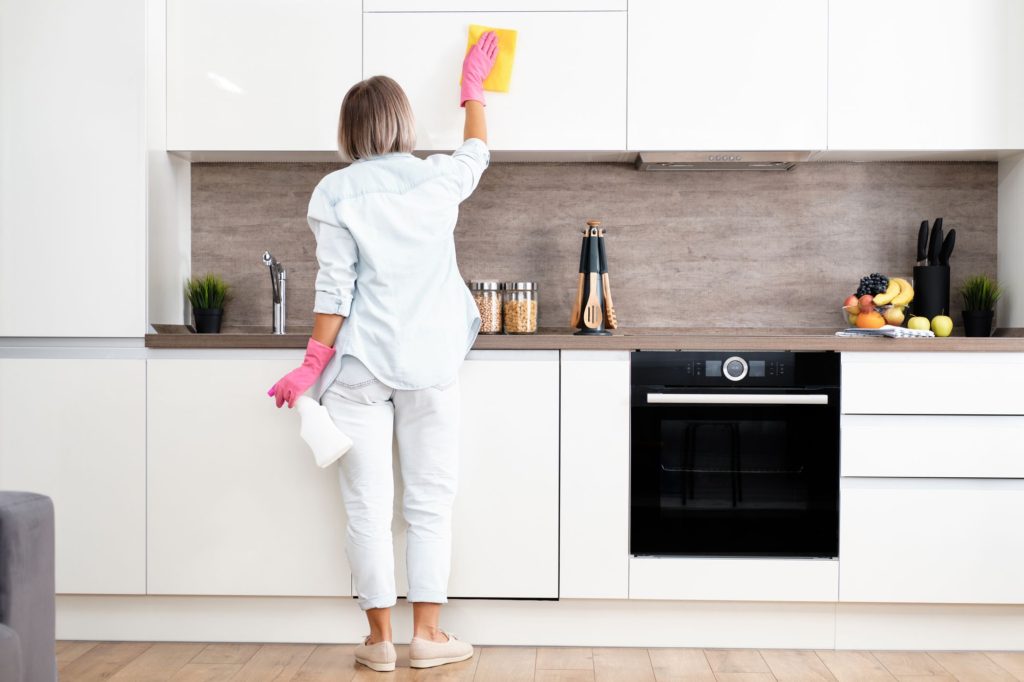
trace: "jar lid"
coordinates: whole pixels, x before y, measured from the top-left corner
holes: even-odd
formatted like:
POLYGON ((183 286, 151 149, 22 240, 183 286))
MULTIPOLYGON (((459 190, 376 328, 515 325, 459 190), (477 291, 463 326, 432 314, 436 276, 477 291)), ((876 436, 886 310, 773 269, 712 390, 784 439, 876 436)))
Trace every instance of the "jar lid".
POLYGON ((475 280, 472 280, 467 283, 471 290, 488 291, 498 291, 501 287, 501 283, 497 281, 475 280))
POLYGON ((509 290, 538 290, 537 282, 531 282, 525 281, 523 282, 504 282, 503 285, 504 289, 509 290))

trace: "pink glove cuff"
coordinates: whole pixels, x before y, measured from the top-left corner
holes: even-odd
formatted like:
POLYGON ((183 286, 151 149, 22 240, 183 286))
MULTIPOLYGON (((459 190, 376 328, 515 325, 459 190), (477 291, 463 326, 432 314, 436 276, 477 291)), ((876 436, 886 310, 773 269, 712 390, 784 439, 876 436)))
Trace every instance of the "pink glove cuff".
POLYGON ((303 363, 314 367, 318 373, 323 371, 323 370, 336 352, 335 348, 327 346, 310 337, 307 343, 306 354, 303 363))
POLYGON ((466 101, 471 100, 479 101, 484 106, 486 106, 482 85, 479 83, 473 83, 469 82, 464 79, 462 84, 460 102, 460 106, 464 107, 466 101))

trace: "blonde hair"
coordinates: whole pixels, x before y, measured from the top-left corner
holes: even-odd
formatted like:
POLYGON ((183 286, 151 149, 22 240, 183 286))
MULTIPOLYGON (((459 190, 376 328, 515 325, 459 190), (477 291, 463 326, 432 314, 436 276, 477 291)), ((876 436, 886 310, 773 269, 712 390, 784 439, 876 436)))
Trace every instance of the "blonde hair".
POLYGON ((392 152, 412 152, 415 146, 415 124, 411 106, 401 86, 388 76, 374 76, 352 86, 345 95, 340 108, 338 131, 338 141, 339 151, 350 159, 354 160, 392 152))

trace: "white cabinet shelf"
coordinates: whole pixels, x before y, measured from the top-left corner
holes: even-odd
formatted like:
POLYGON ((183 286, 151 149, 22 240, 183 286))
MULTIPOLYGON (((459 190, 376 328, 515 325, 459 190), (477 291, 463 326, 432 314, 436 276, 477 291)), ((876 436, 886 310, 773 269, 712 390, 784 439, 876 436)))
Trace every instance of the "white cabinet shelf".
POLYGON ((167 149, 176 150, 335 151, 339 105, 347 89, 361 78, 361 0, 167 0, 167 149))
POLYGON ((1017 149, 1024 146, 1024 3, 1001 0, 829 0, 829 103, 828 148, 840 150, 924 150, 1017 149))
POLYGON ((409 96, 417 122, 417 148, 423 150, 450 150, 460 145, 463 138, 464 111, 459 105, 459 81, 470 23, 518 30, 517 49, 509 93, 484 92, 487 103, 488 145, 492 150, 621 150, 625 148, 626 102, 626 12, 537 12, 445 13, 369 13, 364 15, 363 77, 382 74, 396 79, 409 96))
POLYGON ((629 10, 629 103, 628 148, 634 150, 818 150, 826 146, 828 1, 820 0, 688 0, 670 3, 659 0, 631 0, 629 10))
POLYGON ((0 360, 0 488, 39 492, 53 498, 55 518, 55 576, 57 593, 96 594, 145 594, 146 514, 145 484, 146 370, 144 359, 52 358, 4 358, 0 360))

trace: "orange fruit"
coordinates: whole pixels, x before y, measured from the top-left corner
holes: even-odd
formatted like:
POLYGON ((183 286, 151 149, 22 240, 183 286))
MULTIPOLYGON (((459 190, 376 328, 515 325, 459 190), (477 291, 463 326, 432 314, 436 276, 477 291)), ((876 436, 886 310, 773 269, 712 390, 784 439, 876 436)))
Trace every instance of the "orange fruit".
POLYGON ((883 316, 877 312, 862 312, 857 317, 856 326, 860 328, 879 328, 885 325, 886 322, 883 316))

